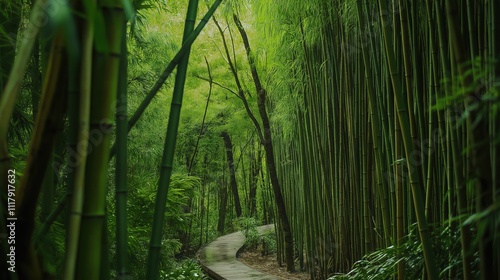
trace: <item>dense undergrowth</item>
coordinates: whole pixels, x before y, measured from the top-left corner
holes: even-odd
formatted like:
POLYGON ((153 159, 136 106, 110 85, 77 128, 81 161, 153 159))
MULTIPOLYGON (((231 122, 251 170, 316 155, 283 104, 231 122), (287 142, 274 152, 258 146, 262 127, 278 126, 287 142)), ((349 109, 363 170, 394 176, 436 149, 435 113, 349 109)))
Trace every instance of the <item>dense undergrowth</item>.
MULTIPOLYGON (((404 265, 405 279, 420 279, 424 273, 424 262, 421 243, 418 240, 418 234, 416 225, 413 225, 409 234, 405 237, 405 241, 400 247, 392 246, 375 251, 366 255, 360 260, 353 265, 352 270, 347 273, 334 275, 328 280, 348 280, 346 279, 372 280, 393 279, 397 274, 397 266, 401 261, 404 265)), ((440 271, 439 275, 440 279, 464 279, 461 270, 461 257, 460 234, 458 230, 452 230, 450 225, 434 228, 433 236, 435 236, 433 244, 433 250, 436 256, 436 265, 440 271)), ((477 252, 474 255, 474 263, 472 264, 474 280, 479 278, 479 262, 477 252)))

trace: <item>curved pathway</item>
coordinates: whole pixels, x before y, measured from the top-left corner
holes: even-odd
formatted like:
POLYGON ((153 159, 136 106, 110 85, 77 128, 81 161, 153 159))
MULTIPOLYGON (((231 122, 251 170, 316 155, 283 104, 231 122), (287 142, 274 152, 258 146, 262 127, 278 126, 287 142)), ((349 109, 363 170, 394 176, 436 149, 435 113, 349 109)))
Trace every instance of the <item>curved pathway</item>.
MULTIPOLYGON (((234 233, 219 237, 200 250, 198 253, 198 259, 203 269, 212 277, 219 280, 225 279, 230 280, 249 280, 253 279, 266 280, 276 280, 280 278, 272 276, 256 270, 247 266, 235 259, 239 249, 243 246, 245 238, 242 232, 240 231, 234 233)), ((266 231, 273 229, 274 224, 257 227, 260 234, 266 231)))

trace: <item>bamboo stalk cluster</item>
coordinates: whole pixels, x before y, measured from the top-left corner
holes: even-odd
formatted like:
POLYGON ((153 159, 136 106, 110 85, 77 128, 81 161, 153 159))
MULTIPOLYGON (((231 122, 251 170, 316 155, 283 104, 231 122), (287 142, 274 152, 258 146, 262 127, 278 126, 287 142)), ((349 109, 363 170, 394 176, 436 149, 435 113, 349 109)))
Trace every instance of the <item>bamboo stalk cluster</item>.
MULTIPOLYGON (((191 1, 182 47, 164 72, 130 122, 127 122, 127 19, 134 13, 130 1, 114 0, 86 0, 82 1, 62 1, 51 3, 59 13, 50 13, 47 1, 36 1, 33 6, 32 15, 12 67, 11 74, 3 90, 0 101, 2 120, 0 124, 0 168, 3 174, 12 169, 8 146, 7 132, 27 66, 40 29, 51 19, 59 24, 53 27, 49 53, 42 72, 44 79, 39 104, 32 102, 37 114, 25 169, 16 195, 18 230, 16 250, 17 262, 16 273, 5 275, 7 279, 48 279, 52 277, 40 258, 40 243, 52 224, 66 207, 66 237, 63 279, 106 279, 110 277, 110 272, 107 207, 109 161, 115 153, 117 157, 116 172, 116 226, 117 278, 127 280, 131 273, 128 269, 127 194, 127 134, 175 67, 179 65, 174 92, 174 98, 165 146, 153 226, 148 267, 148 279, 157 279, 159 271, 159 255, 171 169, 190 47, 218 6, 221 1, 216 0, 195 29, 195 23, 198 1, 191 1), (65 168, 64 177, 67 194, 53 210, 48 212, 54 199, 53 173, 59 174, 61 165, 65 168), (59 141, 67 145, 65 162, 57 166, 53 165, 53 151, 59 141), (43 186, 42 214, 37 214, 37 202, 43 186), (116 147, 112 152, 112 141, 115 122, 117 126, 116 147), (42 223, 35 233, 38 217, 42 223), (42 14, 45 21, 41 23, 38 18, 42 14)), ((4 195, 2 191, 2 204, 1 219, 5 220, 4 195)), ((6 250, 6 243, 1 243, 2 253, 6 250)), ((33 57, 39 58, 38 45, 33 57)), ((4 269, 6 253, 1 258, 4 269)), ((2 179, 2 190, 6 188, 2 179)))
MULTIPOLYGON (((259 12, 274 17, 259 19, 267 24, 262 27, 275 68, 269 92, 273 102, 276 121, 274 127, 276 154, 283 189, 300 264, 308 269, 313 278, 323 279, 335 272, 347 271, 366 254, 378 249, 403 245, 413 224, 417 225, 428 279, 455 278, 473 279, 478 272, 483 280, 499 278, 498 222, 494 219, 498 203, 498 141, 499 125, 496 110, 498 106, 498 20, 499 5, 494 1, 353 1, 276 1, 271 4, 261 3, 259 12), (443 252, 432 251, 436 241, 431 235, 434 228, 442 228, 461 233, 462 265, 442 273, 443 252), (483 219, 477 219, 478 212, 484 214, 483 219), (473 263, 479 258, 479 268, 473 263)), ((400 280, 405 278, 405 266, 402 260, 394 270, 400 280)))

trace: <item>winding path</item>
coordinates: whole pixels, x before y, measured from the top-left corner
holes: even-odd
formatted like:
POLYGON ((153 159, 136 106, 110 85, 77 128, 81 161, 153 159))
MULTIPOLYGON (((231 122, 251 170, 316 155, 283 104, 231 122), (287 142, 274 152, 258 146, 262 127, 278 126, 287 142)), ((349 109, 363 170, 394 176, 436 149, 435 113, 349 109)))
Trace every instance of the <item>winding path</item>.
MULTIPOLYGON (((236 256, 239 249, 244 245, 244 234, 239 230, 238 232, 233 233, 219 237, 200 250, 198 253, 198 259, 203 269, 212 277, 219 280, 227 279, 228 280, 249 280, 253 279, 266 280, 276 280, 281 279, 274 276, 269 275, 249 267, 237 260, 236 256)), ((258 227, 258 230, 260 234, 266 231, 270 230, 274 227, 272 224, 258 227)))

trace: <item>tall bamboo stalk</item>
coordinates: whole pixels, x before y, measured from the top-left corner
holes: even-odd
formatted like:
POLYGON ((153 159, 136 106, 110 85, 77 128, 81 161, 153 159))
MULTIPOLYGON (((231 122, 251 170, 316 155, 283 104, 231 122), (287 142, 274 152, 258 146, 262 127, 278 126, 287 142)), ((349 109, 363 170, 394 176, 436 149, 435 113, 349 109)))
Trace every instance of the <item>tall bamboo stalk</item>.
POLYGON ((413 195, 415 211, 416 211, 420 237, 422 243, 425 259, 427 274, 430 279, 438 279, 438 275, 431 247, 431 242, 429 230, 424 212, 424 201, 422 195, 421 182, 421 169, 417 166, 411 166, 414 164, 411 161, 414 157, 415 150, 411 135, 412 127, 409 116, 414 113, 408 111, 400 81, 394 76, 397 71, 395 63, 395 54, 390 50, 393 44, 392 37, 392 32, 383 11, 388 11, 387 5, 385 1, 379 0, 379 8, 381 23, 384 27, 383 32, 385 43, 386 56, 389 70, 391 74, 391 78, 394 95, 398 111, 398 116, 402 130, 402 136, 405 152, 410 179, 410 183, 413 195))
MULTIPOLYGON (((169 119, 165 141, 157 193, 155 204, 154 218, 149 248, 147 272, 147 279, 151 280, 158 279, 161 244, 162 234, 164 225, 165 211, 169 185, 172 171, 174 155, 179 119, 183 96, 190 51, 189 47, 179 63, 176 75, 174 91, 170 108, 169 119)), ((198 7, 198 0, 190 0, 187 11, 186 20, 184 28, 183 43, 185 44, 190 35, 193 31, 198 7)))
POLYGON ((111 144, 111 138, 114 124, 115 110, 114 106, 116 99, 119 77, 121 43, 125 22, 123 9, 121 0, 101 0, 96 3, 99 9, 98 16, 102 16, 102 20, 106 41, 101 44, 95 44, 92 68, 92 84, 89 123, 89 142, 93 144, 82 152, 88 154, 85 171, 85 184, 81 226, 78 247, 76 274, 77 279, 89 278, 99 279, 101 272, 101 266, 104 261, 102 255, 104 238, 103 234, 106 228, 106 203, 108 166, 111 144))
POLYGON ((96 13, 97 9, 96 5, 96 1, 88 2, 87 11, 87 16, 82 32, 82 56, 81 64, 79 86, 79 106, 78 111, 79 113, 77 131, 78 129, 77 141, 78 145, 75 145, 78 149, 75 160, 76 162, 74 180, 71 189, 72 197, 71 208, 68 225, 66 258, 64 276, 67 279, 74 279, 77 262, 78 242, 79 242, 85 187, 85 176, 89 135, 89 126, 91 99, 92 77, 92 61, 94 37, 94 21, 91 15, 96 13))
MULTIPOLYGON (((7 191, 9 187, 8 180, 3 178, 8 178, 12 163, 8 148, 8 134, 10 122, 18 95, 26 70, 32 50, 37 40, 37 35, 40 29, 39 25, 35 24, 35 20, 45 8, 47 1, 43 0, 39 0, 34 3, 26 29, 22 36, 21 43, 17 55, 13 59, 13 55, 5 50, 10 49, 15 50, 14 45, 5 47, 7 42, 2 42, 0 58, 2 59, 1 71, 9 71, 8 80, 0 78, 0 170, 0 205, 3 209, 0 211, 1 227, 0 234, 7 236, 7 228, 4 220, 9 216, 6 210, 8 204, 7 191)), ((7 17, 11 16, 5 25, 6 31, 17 31, 19 22, 21 18, 19 9, 18 19, 14 19, 15 10, 11 15, 10 11, 4 11, 7 17), (10 26, 12 23, 16 27, 10 26), (12 28, 17 30, 9 30, 12 28)), ((6 274, 7 272, 6 262, 7 260, 6 254, 10 251, 6 241, 0 245, 2 255, 0 259, 2 263, 1 267, 6 274)), ((30 243, 31 232, 31 226, 28 226, 26 240, 23 242, 30 243)), ((32 256, 26 256, 28 267, 32 266, 32 256)), ((25 248, 24 254, 32 254, 31 249, 25 248)), ((9 39, 17 39, 17 32, 7 34, 14 34, 14 38, 9 39)), ((5 1, 1 6, 11 4, 5 1)), ((35 261, 35 269, 39 269, 38 265, 35 261)), ((17 278, 17 274, 13 274, 13 278, 17 278)), ((23 246, 30 246, 28 243, 23 246)), ((18 198, 16 202, 21 202, 18 198)), ((36 271, 34 274, 40 273, 36 271)), ((31 221, 26 222, 31 223, 31 221)))
POLYGON ((65 107, 67 80, 66 75, 66 63, 64 48, 64 44, 60 32, 52 43, 51 54, 42 92, 42 102, 38 113, 32 140, 31 140, 27 163, 20 186, 17 193, 16 207, 19 222, 17 228, 20 233, 16 236, 20 244, 17 248, 19 253, 21 278, 37 279, 41 279, 42 275, 40 264, 34 250, 32 240, 32 236, 35 224, 35 216, 36 202, 40 193, 43 179, 46 171, 42 168, 37 168, 39 165, 46 166, 50 155, 53 141, 57 138, 56 134, 62 126, 62 117, 64 113, 65 107))
POLYGON ((127 175, 128 171, 127 136, 128 132, 127 115, 128 101, 127 103, 128 65, 127 34, 127 23, 126 20, 122 27, 122 36, 121 41, 119 79, 116 107, 116 141, 115 143, 117 151, 116 160, 116 189, 115 193, 116 205, 116 236, 117 274, 117 279, 127 279, 129 273, 128 262, 128 234, 127 211, 127 200, 128 192, 127 175))
MULTIPOLYGON (((456 45, 461 46, 463 54, 489 56, 493 51, 493 17, 485 16, 491 14, 492 1, 477 2, 464 0, 453 2, 458 8, 454 24, 447 24, 446 2, 370 1, 278 1, 272 4, 260 3, 263 13, 273 15, 268 28, 264 28, 271 63, 269 92, 273 97, 272 108, 295 107, 300 117, 283 119, 272 129, 280 135, 294 135, 286 142, 277 140, 275 147, 280 151, 279 159, 300 158, 296 164, 302 172, 295 172, 291 180, 288 168, 279 168, 280 177, 298 182, 300 192, 293 190, 287 181, 284 193, 291 215, 291 224, 301 217, 306 217, 306 230, 294 229, 294 238, 304 240, 306 257, 319 266, 311 270, 312 278, 328 275, 328 265, 334 271, 346 270, 351 257, 356 259, 377 248, 406 243, 405 233, 417 219, 428 276, 435 279, 438 274, 436 266, 443 270, 445 253, 436 252, 440 258, 434 258, 430 247, 442 242, 430 239, 429 221, 437 228, 447 228, 451 236, 460 229, 462 250, 474 254, 472 230, 457 223, 473 213, 470 206, 473 201, 481 201, 482 212, 490 202, 478 199, 496 189, 489 184, 476 194, 471 194, 462 182, 478 171, 472 163, 474 153, 459 153, 471 147, 469 137, 476 133, 460 125, 462 105, 443 108, 441 98, 454 99, 460 94, 452 91, 482 91, 473 83, 460 84, 462 77, 483 77, 485 72, 470 65, 457 67, 454 56, 456 45), (300 151, 286 150, 283 146, 299 143, 300 151), (297 127, 298 132, 283 132, 282 127, 297 127), (456 44, 451 36, 454 31, 460 36, 460 43, 456 44), (367 115, 368 133, 363 128, 364 111, 367 115), (304 203, 303 213, 296 203, 297 199, 304 203), (329 238, 336 240, 331 243, 323 242, 329 238), (293 103, 286 96, 295 96, 293 103), (358 231, 365 237, 358 238, 358 231), (350 225, 344 222, 349 217, 350 225)), ((443 277, 474 277, 475 268, 470 255, 463 253, 463 273, 458 266, 448 267, 443 277)), ((489 173, 496 161, 491 157, 482 159, 492 166, 483 165, 482 178, 496 178, 489 173)), ((403 262, 398 262, 400 278, 411 277, 412 268, 407 266, 403 274, 403 262)), ((497 125, 488 124, 489 135, 495 135, 497 125)), ((486 69, 495 69, 483 61, 478 64, 486 69)), ((490 141, 490 148, 476 151, 495 153, 490 141)), ((487 102, 476 102, 482 108, 488 108, 487 102)), ((476 226, 490 226, 483 221, 476 226)), ((488 72, 488 80, 495 76, 488 72)), ((401 247, 396 251, 401 256, 401 247)), ((446 254, 450 261, 453 255, 446 254)))
MULTIPOLYGON (((463 42, 463 37, 459 34, 458 27, 461 26, 458 17, 458 8, 456 3, 446 0, 446 6, 447 18, 450 31, 451 41, 451 45, 453 49, 453 55, 458 65, 458 70, 462 78, 461 82, 463 87, 468 90, 465 106, 469 113, 467 120, 468 133, 471 143, 471 163, 475 178, 476 192, 476 211, 481 212, 488 208, 493 202, 493 195, 492 174, 490 154, 489 125, 488 118, 484 118, 479 121, 477 119, 480 113, 475 108, 480 99, 477 92, 473 92, 469 89, 473 83, 473 76, 467 73, 466 65, 468 58, 468 54, 463 42)), ((495 269, 494 254, 493 229, 487 226, 486 230, 479 236, 479 250, 481 279, 492 279, 498 275, 498 268, 495 269)), ((478 227, 483 226, 479 223, 478 227)), ((474 40, 472 37, 468 40, 474 40)))
MULTIPOLYGON (((191 46, 203 29, 208 21, 212 16, 222 1, 223 0, 215 0, 210 8, 200 22, 196 27, 183 42, 182 47, 178 51, 174 57, 165 69, 162 74, 155 83, 145 98, 138 107, 128 122, 128 132, 132 129, 137 122, 140 117, 144 112, 154 97, 159 91, 162 86, 178 64, 179 64, 186 53, 190 50, 191 46)), ((111 156, 112 156, 116 153, 116 149, 114 146, 112 149, 111 156)))

